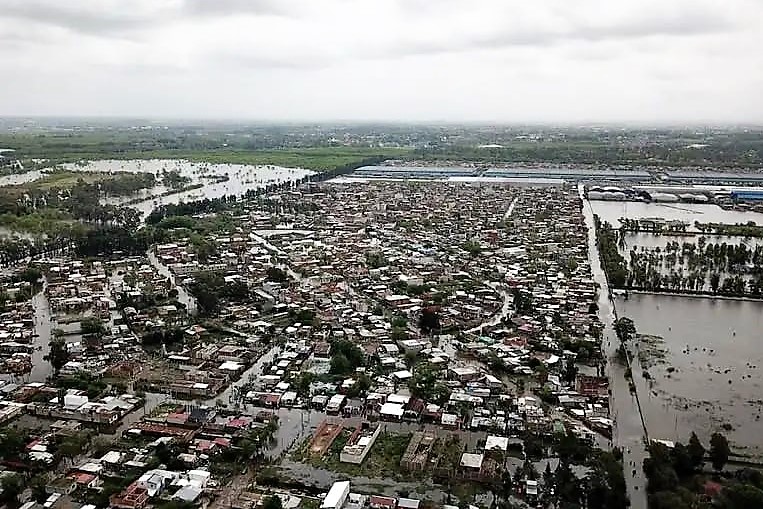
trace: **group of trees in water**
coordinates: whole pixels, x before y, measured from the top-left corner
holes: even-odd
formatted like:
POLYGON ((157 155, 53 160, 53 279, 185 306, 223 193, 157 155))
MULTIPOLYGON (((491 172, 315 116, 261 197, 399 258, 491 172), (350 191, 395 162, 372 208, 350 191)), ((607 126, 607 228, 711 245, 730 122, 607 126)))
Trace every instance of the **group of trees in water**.
POLYGON ((763 247, 757 246, 751 248, 744 244, 706 243, 705 237, 700 237, 697 242, 684 242, 680 244, 676 241, 668 242, 665 247, 631 249, 625 288, 640 288, 650 290, 666 290, 696 292, 710 291, 715 294, 730 295, 741 295, 748 294, 756 296, 763 294, 763 247))
MULTIPOLYGON (((96 184, 88 183, 81 179, 68 189, 53 186, 42 188, 11 186, 0 189, 0 222, 11 226, 21 218, 26 218, 26 222, 40 221, 38 227, 30 228, 34 233, 43 235, 27 238, 16 237, 0 239, 0 266, 6 266, 24 259, 44 254, 56 254, 73 247, 80 256, 94 256, 106 254, 144 254, 153 243, 168 241, 169 236, 165 228, 140 228, 140 212, 130 207, 100 204, 104 194, 127 194, 155 183, 154 174, 123 174, 116 178, 103 180, 96 184), (40 214, 45 210, 57 211, 52 216, 40 214)), ((217 198, 209 198, 157 207, 145 220, 150 227, 156 225, 166 218, 218 213, 233 208, 241 203, 255 199, 268 200, 267 195, 310 181, 318 182, 349 173, 362 166, 377 164, 385 159, 380 155, 366 158, 358 162, 339 166, 332 170, 293 181, 269 184, 264 187, 247 191, 243 196, 227 195, 217 198)))
POLYGON ((758 297, 763 296, 763 246, 750 247, 744 243, 735 244, 707 242, 707 237, 701 236, 694 242, 669 241, 664 247, 642 248, 631 248, 627 262, 622 252, 626 247, 625 234, 629 227, 615 229, 609 222, 602 222, 596 216, 597 239, 602 265, 608 277, 609 283, 614 288, 656 291, 669 291, 693 293, 710 292, 714 294, 734 296, 750 295, 758 297))

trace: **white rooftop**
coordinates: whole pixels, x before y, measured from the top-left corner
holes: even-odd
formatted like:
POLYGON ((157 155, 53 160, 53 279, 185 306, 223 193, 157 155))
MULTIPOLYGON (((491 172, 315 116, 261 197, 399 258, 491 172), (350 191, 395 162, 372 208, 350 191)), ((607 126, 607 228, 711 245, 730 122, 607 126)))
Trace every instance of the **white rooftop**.
POLYGON ((482 454, 467 453, 463 453, 460 464, 463 468, 464 467, 476 469, 480 469, 482 465, 483 458, 482 454))

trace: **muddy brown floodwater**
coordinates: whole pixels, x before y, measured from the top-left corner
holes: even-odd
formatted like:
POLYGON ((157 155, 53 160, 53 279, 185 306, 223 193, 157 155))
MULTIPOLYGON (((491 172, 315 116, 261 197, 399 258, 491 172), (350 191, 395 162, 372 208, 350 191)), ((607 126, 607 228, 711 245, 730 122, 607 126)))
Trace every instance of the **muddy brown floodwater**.
POLYGON ((634 320, 638 333, 658 337, 649 339, 649 343, 662 340, 661 346, 642 344, 652 381, 641 382, 647 386, 638 388, 650 438, 685 441, 694 430, 707 446, 710 434, 718 430, 726 434, 736 451, 763 458, 763 354, 762 332, 763 328, 763 302, 649 294, 632 294, 627 301, 621 296, 616 302, 619 313, 634 320))

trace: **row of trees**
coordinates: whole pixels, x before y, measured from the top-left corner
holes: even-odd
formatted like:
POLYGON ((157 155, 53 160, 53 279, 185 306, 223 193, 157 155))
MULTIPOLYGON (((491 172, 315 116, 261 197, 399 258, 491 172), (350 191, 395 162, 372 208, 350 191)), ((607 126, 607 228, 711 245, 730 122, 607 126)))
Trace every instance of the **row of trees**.
POLYGON ((694 225, 700 232, 707 233, 713 233, 717 235, 740 236, 747 238, 756 238, 763 237, 763 226, 757 225, 754 221, 750 221, 744 224, 739 223, 735 224, 713 223, 701 223, 697 220, 694 225))
MULTIPOLYGON (((507 470, 503 475, 498 496, 500 500, 507 501, 513 490, 513 483, 523 478, 543 481, 542 496, 544 502, 553 502, 555 507, 572 508, 603 509, 618 508, 627 509, 630 505, 624 476, 621 451, 616 448, 611 451, 596 450, 587 442, 572 434, 565 433, 555 436, 552 449, 560 461, 553 471, 548 464, 541 477, 529 460, 519 467, 512 478, 507 470), (572 469, 575 465, 587 467, 587 474, 580 479, 572 469)), ((531 442, 529 435, 525 440, 525 449, 529 454, 531 442)), ((545 456, 545 450, 541 447, 538 451, 541 456, 545 456)))
POLYGON ((598 216, 594 216, 594 220, 596 231, 597 243, 602 267, 607 276, 608 282, 613 288, 623 288, 626 283, 628 273, 626 261, 620 253, 618 238, 618 231, 614 229, 610 223, 601 221, 598 216))

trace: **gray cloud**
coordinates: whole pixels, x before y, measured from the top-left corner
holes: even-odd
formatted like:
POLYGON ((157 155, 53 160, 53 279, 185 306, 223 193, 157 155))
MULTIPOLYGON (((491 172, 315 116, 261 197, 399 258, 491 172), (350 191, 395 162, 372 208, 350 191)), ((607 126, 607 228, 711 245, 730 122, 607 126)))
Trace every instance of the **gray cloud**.
POLYGON ((273 15, 284 16, 298 12, 288 7, 288 3, 275 0, 102 0, 95 1, 88 0, 3 0, 1 16, 23 22, 43 24, 85 34, 122 37, 131 32, 196 18, 243 15, 273 15))
POLYGON ((299 9, 294 9, 288 1, 268 0, 184 0, 180 10, 188 13, 192 15, 232 15, 248 14, 267 15, 293 15, 297 13, 299 9))
POLYGON ((649 16, 637 18, 626 18, 613 23, 600 25, 585 23, 559 29, 537 29, 531 26, 509 26, 502 30, 472 34, 463 34, 455 33, 446 40, 408 43, 401 44, 389 49, 389 53, 377 55, 392 57, 410 55, 414 56, 453 52, 465 52, 477 50, 503 49, 518 46, 533 46, 542 47, 562 44, 572 41, 586 41, 593 42, 627 40, 659 36, 670 37, 682 37, 722 33, 734 29, 733 23, 724 16, 722 11, 712 12, 708 10, 697 9, 690 12, 680 12, 672 13, 668 16, 649 16))
POLYGON ((0 57, 7 72, 0 97, 0 114, 154 114, 168 116, 265 116, 272 118, 493 119, 613 119, 709 116, 718 118, 744 116, 763 118, 763 105, 758 90, 763 79, 763 70, 754 66, 763 36, 757 25, 763 17, 763 3, 756 0, 575 0, 539 0, 521 3, 493 0, 117 0, 0 0, 0 57))
POLYGON ((40 23, 60 27, 77 32, 101 34, 144 26, 151 21, 151 17, 144 12, 127 9, 116 4, 108 2, 84 2, 80 0, 68 0, 64 2, 53 2, 42 0, 5 0, 2 5, 2 11, 0 15, 4 18, 14 18, 17 22, 40 23))

